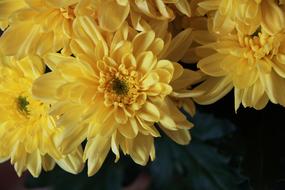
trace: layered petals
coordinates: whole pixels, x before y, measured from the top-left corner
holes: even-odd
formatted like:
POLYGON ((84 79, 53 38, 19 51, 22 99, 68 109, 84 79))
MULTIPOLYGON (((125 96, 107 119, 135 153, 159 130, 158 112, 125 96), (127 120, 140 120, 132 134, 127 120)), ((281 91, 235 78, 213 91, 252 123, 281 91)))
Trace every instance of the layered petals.
POLYGON ((78 173, 83 169, 82 150, 78 145, 69 154, 62 154, 56 146, 55 139, 60 133, 55 123, 54 117, 49 115, 49 104, 45 104, 37 100, 32 96, 31 91, 33 81, 39 77, 44 73, 45 69, 44 65, 38 57, 34 56, 29 56, 17 61, 13 58, 5 58, 8 63, 0 63, 1 76, 0 89, 0 94, 1 98, 0 105, 0 109, 2 113, 0 119, 1 126, 0 131, 0 156, 1 160, 5 160, 10 159, 19 177, 25 170, 29 170, 34 177, 38 177, 43 169, 46 171, 52 170, 56 162, 57 164, 65 170, 71 173, 78 173))
MULTIPOLYGON (((191 30, 189 29, 179 34, 174 38, 171 46, 164 46, 163 39, 156 37, 154 31, 135 32, 126 22, 122 24, 117 32, 107 32, 102 30, 91 17, 77 17, 74 23, 74 38, 71 43, 73 57, 60 54, 51 53, 45 56, 46 63, 51 67, 52 71, 42 76, 35 81, 33 87, 33 93, 39 100, 53 104, 51 115, 57 118, 57 124, 63 126, 61 136, 56 139, 56 144, 63 153, 68 153, 87 138, 87 144, 84 151, 84 160, 88 160, 88 175, 94 175, 102 165, 109 151, 112 150, 116 156, 117 161, 120 156, 120 150, 129 155, 138 164, 145 165, 150 158, 155 159, 154 138, 160 136, 156 123, 175 141, 181 144, 187 144, 190 140, 189 130, 193 126, 179 109, 186 98, 191 96, 185 94, 194 82, 201 79, 194 72, 186 71, 175 62, 182 58, 184 53, 177 50, 182 47, 189 47, 191 30), (179 86, 176 93, 184 93, 183 99, 178 105, 179 97, 172 97, 173 88, 172 84, 178 83, 188 77, 187 82, 184 86, 179 86), (48 86, 48 91, 43 89, 43 86, 48 86)), ((189 108, 192 114, 194 109, 189 108)))

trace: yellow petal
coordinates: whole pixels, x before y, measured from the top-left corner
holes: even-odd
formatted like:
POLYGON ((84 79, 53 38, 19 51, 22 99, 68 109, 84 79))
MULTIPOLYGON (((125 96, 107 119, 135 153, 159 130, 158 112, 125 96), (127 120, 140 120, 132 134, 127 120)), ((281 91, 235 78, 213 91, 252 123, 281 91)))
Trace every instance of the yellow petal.
POLYGON ((282 56, 278 55, 277 56, 277 57, 273 59, 274 64, 273 62, 272 66, 273 68, 276 73, 282 77, 285 78, 285 65, 282 59, 282 56))
POLYGON ((21 60, 20 60, 18 65, 17 65, 21 70, 24 73, 25 77, 33 79, 33 80, 37 78, 42 75, 45 71, 45 66, 40 58, 36 56, 28 56, 21 60))
POLYGON ((44 170, 45 171, 49 171, 53 170, 54 166, 55 166, 55 162, 53 158, 48 155, 44 155, 43 157, 42 155, 42 166, 44 170))
POLYGON ((285 22, 284 18, 284 14, 282 11, 274 1, 270 1, 266 0, 261 2, 262 17, 261 24, 264 30, 270 34, 275 34, 279 32, 280 30, 284 28, 285 22))
POLYGON ((221 11, 218 11, 215 15, 213 21, 212 26, 210 26, 211 30, 219 32, 221 34, 226 34, 230 32, 234 29, 236 23, 231 19, 230 15, 224 15, 219 12, 221 11))
POLYGON ((126 124, 128 122, 128 118, 123 109, 123 108, 118 107, 115 112, 115 118, 116 122, 118 122, 120 124, 126 124))
POLYGON ((187 28, 175 36, 169 45, 169 46, 166 52, 162 57, 174 62, 176 62, 182 59, 190 46, 192 41, 192 37, 191 35, 192 29, 188 28, 187 28))
POLYGON ((56 136, 55 138, 55 142, 59 150, 64 154, 68 154, 72 152, 74 150, 86 139, 87 133, 87 127, 89 126, 81 124, 83 125, 82 126, 74 124, 74 119, 73 121, 73 125, 70 125, 65 128, 64 128, 63 132, 56 136))
POLYGON ((120 157, 119 144, 119 138, 117 132, 113 132, 115 133, 112 135, 111 143, 111 147, 112 151, 116 156, 116 158, 115 162, 116 162, 118 161, 120 157))
POLYGON ((282 78, 275 73, 275 71, 272 71, 270 74, 260 75, 260 78, 262 83, 265 88, 265 90, 271 102, 276 103, 278 103, 284 106, 285 104, 285 90, 284 88, 280 88, 280 86, 284 86, 285 84, 285 79, 283 78, 282 78))
POLYGON ((161 128, 164 132, 165 133, 174 141, 179 144, 184 145, 190 144, 189 143, 191 139, 191 137, 189 131, 190 130, 184 129, 178 130, 176 131, 168 130, 164 128, 161 128))
POLYGON ((200 104, 211 104, 217 101, 226 95, 233 87, 233 85, 230 78, 228 77, 221 77, 217 78, 212 78, 208 79, 200 85, 193 89, 193 91, 200 91, 204 92, 204 94, 200 96, 194 98, 195 101, 200 104))
POLYGON ((158 79, 160 79, 158 74, 155 72, 150 72, 152 73, 148 74, 142 82, 142 87, 143 89, 147 89, 152 86, 156 84, 161 80, 158 79))
POLYGON ((118 43, 111 52, 111 56, 117 63, 121 63, 122 61, 122 57, 123 59, 124 55, 129 54, 133 51, 133 48, 131 42, 127 41, 122 41, 118 43))
POLYGON ((159 121, 160 117, 160 112, 157 107, 153 104, 149 102, 146 102, 143 106, 139 111, 138 116, 139 117, 144 120, 148 121, 155 122, 159 121))
POLYGON ((145 74, 147 73, 155 67, 156 59, 153 54, 154 53, 147 51, 149 52, 144 52, 140 54, 139 55, 137 59, 137 70, 142 73, 145 74))
POLYGON ((129 119, 128 123, 125 124, 118 127, 119 132, 126 138, 132 139, 136 137, 138 133, 138 124, 136 120, 134 119, 129 119))
POLYGON ((226 75, 226 73, 223 68, 222 69, 220 63, 221 63, 224 58, 225 60, 225 55, 217 53, 202 59, 199 61, 197 66, 206 74, 210 75, 211 76, 218 77, 226 75))
POLYGON ((0 21, 6 21, 6 23, 2 28, 3 31, 8 25, 8 19, 12 14, 13 13, 18 10, 26 7, 27 5, 24 0, 12 0, 14 1, 8 0, 1 0, 0 3, 0 21))
MULTIPOLYGON (((106 43, 101 33, 99 28, 96 24, 94 20, 94 19, 91 18, 86 16, 82 16, 75 19, 73 26, 73 30, 75 34, 76 39, 74 40, 76 41, 78 46, 81 47, 82 51, 86 54, 87 53, 91 58, 93 53, 95 56, 94 50, 96 46, 99 42, 103 44, 100 45, 102 46, 105 53, 104 52, 105 56, 108 52, 108 48, 106 43)), ((80 50, 75 51, 79 53, 78 54, 82 53, 80 50)), ((79 47, 75 48, 78 49, 78 48, 79 47)))
POLYGON ((148 161, 150 156, 154 158, 155 154, 154 150, 153 137, 150 136, 138 135, 134 140, 132 149, 130 153, 131 158, 138 164, 142 165, 146 165, 148 161))
POLYGON ((155 33, 153 31, 150 31, 146 32, 142 32, 135 36, 132 42, 134 49, 133 51, 135 56, 142 52, 147 51, 148 49, 152 44, 155 38, 155 33))
POLYGON ((202 72, 198 71, 194 71, 187 69, 183 69, 182 75, 180 75, 180 77, 175 80, 171 82, 171 86, 173 87, 173 91, 179 92, 177 91, 181 90, 184 90, 191 86, 192 85, 198 83, 202 81, 204 77, 204 74, 202 72))
POLYGON ((52 6, 62 8, 62 7, 66 7, 72 5, 79 2, 77 1, 79 0, 60 0, 62 1, 54 0, 46 0, 46 3, 52 6))
POLYGON ((44 56, 43 57, 45 62, 51 70, 56 70, 54 69, 58 66, 57 65, 65 63, 73 63, 75 62, 75 58, 71 57, 68 57, 58 53, 49 53, 44 56))
POLYGON ((56 163, 62 168, 66 171, 73 174, 76 174, 80 173, 83 169, 84 165, 82 156, 82 149, 80 146, 78 149, 71 153, 67 155, 63 158, 59 160, 56 160, 56 163))
POLYGON ((111 143, 109 138, 102 137, 98 135, 98 136, 95 137, 91 139, 89 139, 86 145, 84 152, 84 160, 88 159, 88 176, 91 176, 95 174, 101 167, 110 149, 110 143, 111 143))
POLYGON ((187 16, 190 17, 191 15, 191 9, 190 4, 188 0, 178 0, 177 3, 175 3, 176 8, 181 12, 187 16))
MULTIPOLYGON (((1 49, 5 55, 15 56, 19 59, 23 58, 24 57, 29 54, 35 54, 36 50, 36 45, 40 43, 39 40, 41 36, 40 35, 40 27, 37 25, 35 25, 31 22, 25 22, 23 23, 18 23, 20 24, 10 26, 1 37, 0 41, 1 47, 1 49), (17 35, 17 39, 16 40, 14 34, 17 33, 21 35, 17 35)), ((46 44, 46 46, 51 46, 51 42, 46 44)))
POLYGON ((98 16, 99 24, 103 29, 107 31, 111 31, 111 32, 116 30, 120 27, 127 17, 129 13, 130 8, 129 4, 125 6, 121 6, 121 5, 114 1, 103 1, 101 4, 101 6, 98 11, 98 16))
POLYGON ((48 73, 35 80, 35 81, 33 85, 32 92, 34 96, 42 99, 43 100, 47 101, 47 102, 56 100, 57 98, 57 89, 65 83, 59 73, 48 73), (44 86, 46 88, 41 88, 44 86))
MULTIPOLYGON (((235 97, 237 103, 243 103, 241 104, 245 107, 249 107, 260 108, 260 106, 263 106, 263 108, 266 104, 261 105, 261 103, 268 103, 263 101, 265 93, 265 89, 263 85, 259 79, 255 84, 248 88, 243 89, 241 90, 235 89, 235 96, 238 95, 239 97, 237 98, 235 97)), ((237 111, 238 105, 235 106, 235 107, 237 111)))

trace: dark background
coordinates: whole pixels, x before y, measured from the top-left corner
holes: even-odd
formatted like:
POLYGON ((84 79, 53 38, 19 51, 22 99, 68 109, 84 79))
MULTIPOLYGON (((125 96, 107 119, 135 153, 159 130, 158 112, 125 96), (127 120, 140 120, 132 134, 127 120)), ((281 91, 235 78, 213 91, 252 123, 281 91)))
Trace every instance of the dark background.
POLYGON ((285 190, 285 124, 284 126, 285 118, 285 108, 281 106, 270 103, 262 110, 258 110, 240 107, 236 114, 234 110, 234 103, 233 92, 216 103, 209 106, 199 106, 200 109, 206 112, 212 113, 218 117, 227 118, 233 122, 237 128, 235 140, 235 148, 244 150, 243 155, 244 158, 242 166, 246 175, 250 178, 251 183, 256 190, 270 189, 275 190, 285 190))

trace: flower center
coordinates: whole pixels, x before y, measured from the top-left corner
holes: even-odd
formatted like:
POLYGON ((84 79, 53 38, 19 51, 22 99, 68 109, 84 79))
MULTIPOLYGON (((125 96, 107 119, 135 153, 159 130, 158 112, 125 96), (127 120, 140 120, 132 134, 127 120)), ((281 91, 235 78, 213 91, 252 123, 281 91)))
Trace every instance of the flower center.
POLYGON ((249 36, 244 36, 239 38, 239 40, 241 47, 249 49, 248 50, 244 56, 247 57, 251 56, 256 59, 261 59, 265 57, 267 57, 270 59, 275 55, 279 52, 278 51, 280 44, 280 40, 278 36, 280 35, 276 34, 276 36, 270 36, 270 35, 263 32, 259 29, 251 35, 249 36))
POLYGON ((127 82, 123 80, 121 80, 117 78, 115 78, 111 83, 112 89, 116 94, 120 96, 121 95, 127 95, 129 90, 129 88, 127 82))
POLYGON ((119 106, 130 105, 136 102, 137 102, 137 98, 140 96, 141 92, 139 92, 139 88, 138 75, 137 71, 131 69, 127 69, 122 63, 119 67, 109 66, 108 65, 108 69, 103 72, 100 73, 100 78, 99 82, 98 91, 104 94, 104 102, 106 106, 119 105, 119 106))
POLYGON ((129 105, 137 101, 136 100, 139 94, 138 89, 138 87, 136 81, 136 77, 132 76, 124 75, 118 73, 114 76, 110 77, 110 79, 106 81, 105 85, 104 83, 105 88, 104 93, 105 91, 105 102, 108 104, 116 104, 129 105))
POLYGON ((21 113, 25 115, 26 116, 27 116, 31 113, 30 112, 28 109, 28 105, 30 104, 28 100, 27 101, 27 97, 21 96, 20 95, 17 99, 17 105, 20 112, 21 113))

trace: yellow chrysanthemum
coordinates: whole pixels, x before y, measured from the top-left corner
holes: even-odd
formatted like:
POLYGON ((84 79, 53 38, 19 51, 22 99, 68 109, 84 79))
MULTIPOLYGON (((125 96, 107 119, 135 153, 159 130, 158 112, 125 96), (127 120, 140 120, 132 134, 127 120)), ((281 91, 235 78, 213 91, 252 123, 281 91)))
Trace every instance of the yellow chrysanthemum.
POLYGON ((64 169, 69 172, 74 173, 80 172, 83 166, 81 149, 74 150, 72 153, 65 156, 60 153, 55 146, 54 139, 56 135, 60 132, 60 129, 56 128, 54 118, 48 115, 49 105, 36 100, 32 97, 31 90, 33 81, 41 75, 43 74, 45 69, 39 58, 35 57, 27 57, 17 62, 11 58, 1 56, 0 75, 0 154, 0 160, 3 161, 10 159, 15 168, 16 172, 20 176, 24 170, 29 170, 34 177, 38 177, 41 172, 42 168, 46 171, 52 170, 56 162, 64 169))
POLYGON ((248 34, 252 33, 261 25, 264 30, 271 35, 282 30, 281 26, 284 26, 284 14, 281 8, 282 2, 277 1, 273 0, 213 0, 202 0, 197 4, 200 6, 200 10, 201 14, 208 12, 214 11, 212 20, 211 25, 213 25, 213 30, 220 33, 227 33, 231 31, 236 27, 242 32, 248 34))
MULTIPOLYGON (((130 14, 130 19, 134 26, 139 30, 149 30, 153 27, 148 23, 148 19, 159 20, 165 20, 167 23, 174 19, 175 15, 172 6, 183 14, 190 16, 191 12, 189 0, 169 1, 165 2, 161 0, 155 2, 146 0, 142 1, 116 0, 57 0, 39 0, 35 1, 25 0, 0 0, 0 26, 4 28, 8 27, 0 39, 1 49, 4 54, 8 56, 14 56, 18 59, 22 58, 29 54, 42 56, 48 52, 54 52, 61 51, 66 54, 71 54, 69 45, 73 34, 72 28, 72 24, 75 17, 84 15, 91 16, 99 25, 104 30, 112 32, 117 30, 128 17, 130 14), (14 37, 17 33, 17 38, 14 37)), ((159 25, 156 21, 153 25, 159 25)))
POLYGON ((5 55, 14 56, 19 59, 31 54, 36 55, 42 55, 48 52, 56 52, 62 49, 63 52, 69 53, 69 44, 72 33, 71 28, 74 16, 75 3, 79 2, 79 0, 70 0, 72 1, 62 0, 58 1, 52 0, 36 0, 38 1, 22 0, 11 1, 9 0, 1 0, 0 3, 1 6, 0 19, 5 21, 9 20, 8 27, 0 38, 1 50, 5 55))
POLYGON ((84 158, 88 160, 88 175, 93 175, 101 166, 110 148, 119 160, 119 149, 133 158, 136 163, 145 165, 150 157, 154 159, 154 151, 153 138, 160 135, 156 128, 155 123, 169 136, 178 143, 183 144, 189 143, 190 137, 188 130, 193 126, 180 111, 177 104, 179 98, 183 99, 192 95, 186 90, 191 83, 200 79, 199 75, 189 70, 185 70, 176 63, 170 62, 180 60, 186 50, 181 51, 180 47, 188 48, 191 41, 189 28, 175 37, 169 44, 165 44, 160 38, 156 38, 153 31, 137 33, 125 23, 117 32, 113 33, 102 32, 91 17, 81 17, 76 19, 74 26, 74 40, 71 44, 73 55, 76 57, 65 56, 58 54, 48 54, 45 58, 47 64, 53 71, 42 76, 34 84, 33 91, 34 95, 43 101, 55 103, 52 115, 60 116, 59 123, 68 126, 62 138, 57 140, 64 152, 68 152, 71 147, 75 147, 87 137, 88 141, 85 150, 84 158))
POLYGON ((241 102, 244 107, 253 107, 257 109, 262 109, 270 99, 274 103, 278 103, 285 106, 285 91, 282 87, 285 83, 285 69, 284 65, 285 61, 285 45, 284 47, 285 34, 284 30, 273 35, 270 35, 262 28, 251 35, 244 34, 239 32, 235 32, 227 35, 219 36, 202 31, 195 32, 194 38, 203 45, 195 50, 202 59, 198 62, 198 66, 205 74, 209 75, 208 79, 194 90, 201 91, 205 94, 195 99, 198 103, 205 104, 210 104, 220 99, 234 87, 235 93, 235 109, 237 110, 241 102))

